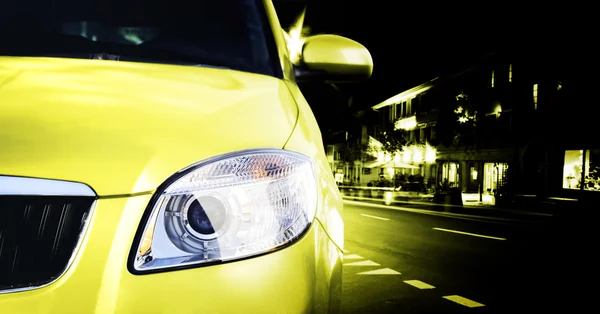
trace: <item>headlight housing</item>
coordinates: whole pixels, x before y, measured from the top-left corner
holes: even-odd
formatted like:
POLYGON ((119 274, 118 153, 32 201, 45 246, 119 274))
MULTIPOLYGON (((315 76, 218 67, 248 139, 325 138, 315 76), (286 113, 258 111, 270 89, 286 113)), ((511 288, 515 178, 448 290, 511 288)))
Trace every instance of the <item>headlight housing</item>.
POLYGON ((161 186, 154 196, 144 217, 130 256, 129 268, 132 273, 143 273, 207 265, 241 259, 270 252, 289 245, 305 233, 314 219, 317 205, 317 188, 315 172, 311 159, 301 154, 284 150, 268 149, 238 152, 221 156, 195 164, 179 172, 161 186))

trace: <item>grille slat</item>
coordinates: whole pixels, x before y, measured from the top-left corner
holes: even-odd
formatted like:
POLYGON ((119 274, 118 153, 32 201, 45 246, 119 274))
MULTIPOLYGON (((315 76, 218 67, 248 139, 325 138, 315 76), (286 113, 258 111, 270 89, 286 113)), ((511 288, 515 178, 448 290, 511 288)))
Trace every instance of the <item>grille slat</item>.
POLYGON ((65 270, 76 248, 95 198, 86 196, 46 196, 0 195, 0 291, 44 285, 51 282, 60 276, 65 270))

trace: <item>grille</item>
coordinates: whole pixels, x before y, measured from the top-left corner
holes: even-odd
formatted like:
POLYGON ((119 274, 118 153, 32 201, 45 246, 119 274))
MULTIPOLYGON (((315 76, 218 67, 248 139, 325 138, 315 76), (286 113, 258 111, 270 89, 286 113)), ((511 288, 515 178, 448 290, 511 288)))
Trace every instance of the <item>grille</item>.
POLYGON ((0 195, 0 291, 39 286, 52 282, 64 273, 78 243, 94 201, 95 197, 65 196, 40 196, 0 195))

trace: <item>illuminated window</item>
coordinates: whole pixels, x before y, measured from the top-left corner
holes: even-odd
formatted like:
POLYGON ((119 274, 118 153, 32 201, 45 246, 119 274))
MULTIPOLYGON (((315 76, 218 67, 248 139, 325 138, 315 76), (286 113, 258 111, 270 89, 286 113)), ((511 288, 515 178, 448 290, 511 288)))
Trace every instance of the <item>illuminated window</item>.
POLYGON ((538 84, 534 84, 533 87, 533 99, 534 109, 538 110, 538 84))
POLYGON ((484 192, 492 194, 498 194, 501 189, 505 186, 506 182, 506 178, 508 174, 508 169, 509 165, 506 163, 485 163, 484 166, 483 180, 484 182, 484 192))
POLYGON ((508 80, 510 82, 512 82, 512 64, 509 64, 509 71, 508 75, 509 73, 508 80))
POLYGON ((565 152, 565 156, 563 174, 563 188, 568 189, 574 189, 590 191, 600 191, 600 149, 596 149, 594 150, 569 150, 565 152), (583 185, 581 184, 583 178, 583 185))
POLYGON ((567 150, 565 152, 563 174, 563 189, 579 189, 581 186, 582 172, 583 158, 584 150, 567 150))
POLYGON ((448 187, 448 188, 459 187, 459 164, 455 162, 447 162, 442 164, 442 184, 448 187))
POLYGON ((593 191, 600 191, 600 150, 587 150, 585 155, 584 180, 584 190, 593 191))
POLYGON ((491 82, 490 80, 491 84, 491 87, 494 88, 494 71, 492 71, 491 74, 491 82))

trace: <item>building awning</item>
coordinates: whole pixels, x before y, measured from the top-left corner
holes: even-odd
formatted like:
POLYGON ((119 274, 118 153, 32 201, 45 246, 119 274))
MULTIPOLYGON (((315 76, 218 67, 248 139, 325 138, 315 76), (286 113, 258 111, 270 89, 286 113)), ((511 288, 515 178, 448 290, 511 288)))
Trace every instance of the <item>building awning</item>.
POLYGON ((363 167, 368 168, 387 168, 389 167, 394 168, 415 169, 419 169, 419 167, 417 166, 402 162, 396 162, 392 161, 376 161, 365 163, 364 162, 363 167))

